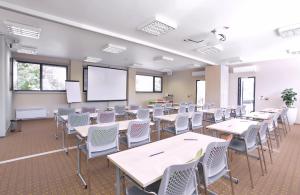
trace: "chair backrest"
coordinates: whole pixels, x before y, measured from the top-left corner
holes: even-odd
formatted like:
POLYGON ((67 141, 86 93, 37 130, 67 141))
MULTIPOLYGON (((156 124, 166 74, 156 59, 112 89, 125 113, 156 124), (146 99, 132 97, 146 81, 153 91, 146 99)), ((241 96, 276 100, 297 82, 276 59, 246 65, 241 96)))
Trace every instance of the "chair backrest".
POLYGON ((240 117, 241 115, 241 106, 237 106, 235 112, 236 117, 240 117))
POLYGON ((186 106, 184 105, 180 105, 179 108, 178 113, 186 113, 186 106))
POLYGON ((68 115, 68 125, 70 128, 74 128, 75 127, 89 125, 90 121, 89 113, 83 113, 81 114, 73 113, 68 115))
POLYGON ((138 110, 140 106, 136 105, 130 105, 129 108, 131 110, 138 110))
POLYGON ((160 103, 155 103, 153 107, 155 108, 157 107, 161 107, 164 106, 160 103))
POLYGON ((149 109, 138 109, 137 114, 137 119, 149 119, 150 115, 149 113, 149 109))
POLYGON ((224 114, 224 119, 227 120, 231 118, 231 109, 230 108, 226 108, 224 114))
POLYGON ((188 112, 195 112, 196 106, 193 104, 189 104, 188 107, 188 112))
POLYGON ((182 131, 185 131, 189 129, 189 118, 188 114, 178 114, 176 117, 175 124, 175 128, 176 134, 177 134, 182 131))
POLYGON ((128 147, 131 148, 132 143, 137 142, 139 142, 148 139, 150 142, 150 120, 133 120, 135 121, 130 121, 128 127, 127 135, 128 147))
POLYGON ((196 173, 196 167, 199 161, 200 160, 195 160, 185 164, 177 165, 173 165, 165 169, 164 174, 163 174, 158 193, 158 195, 181 195, 194 194, 198 194, 197 186, 196 173))
POLYGON ((242 116, 246 115, 246 105, 242 105, 241 107, 241 111, 240 112, 242 116))
POLYGON ((116 123, 105 126, 96 126, 90 127, 88 130, 87 143, 88 155, 90 159, 93 155, 93 153, 104 151, 115 148, 119 151, 119 138, 118 140, 119 132, 119 125, 116 123))
POLYGON ((217 176, 226 169, 227 170, 228 169, 227 156, 227 151, 230 141, 225 141, 227 142, 213 142, 208 145, 205 152, 202 163, 203 167, 203 171, 205 182, 208 185, 212 183, 221 177, 222 175, 218 177, 213 176, 217 176))
POLYGON ((259 126, 257 125, 251 125, 247 128, 249 129, 243 134, 244 139, 246 144, 247 150, 250 150, 255 147, 257 143, 257 139, 259 128, 259 126))
POLYGON ((203 120, 203 112, 194 112, 192 115, 192 121, 191 119, 192 125, 192 127, 197 127, 202 126, 203 120))
POLYGON ((96 108, 94 107, 82 107, 81 109, 81 113, 96 113, 96 108))
POLYGON ((159 107, 155 108, 153 108, 153 117, 157 116, 161 116, 164 115, 163 108, 159 107))
POLYGON ((103 112, 98 112, 97 121, 99 123, 110 123, 115 122, 115 112, 113 111, 107 111, 103 112))
POLYGON ((117 105, 113 108, 115 109, 115 113, 119 115, 124 115, 125 113, 125 106, 123 105, 117 105))
POLYGON ((172 103, 166 103, 165 106, 165 108, 172 108, 172 103))
POLYGON ((215 123, 220 122, 223 120, 223 111, 220 107, 218 110, 217 108, 215 112, 214 113, 214 119, 215 123))
POLYGON ((259 133, 259 137, 261 141, 261 142, 265 143, 263 142, 267 141, 267 134, 268 126, 268 122, 265 121, 260 124, 259 133))
POLYGON ((73 108, 58 108, 58 115, 61 116, 68 115, 74 113, 75 113, 75 109, 73 108))

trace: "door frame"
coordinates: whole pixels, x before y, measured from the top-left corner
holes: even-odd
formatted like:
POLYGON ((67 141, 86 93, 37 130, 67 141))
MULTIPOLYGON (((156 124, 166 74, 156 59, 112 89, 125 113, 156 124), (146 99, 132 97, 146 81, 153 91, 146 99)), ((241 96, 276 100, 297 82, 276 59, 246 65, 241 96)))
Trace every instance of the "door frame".
POLYGON ((239 105, 240 107, 241 103, 241 79, 244 78, 253 78, 254 80, 254 90, 253 97, 254 95, 253 100, 253 111, 255 111, 256 100, 255 96, 256 98, 256 78, 255 76, 252 76, 248 77, 238 77, 238 92, 237 105, 239 105))

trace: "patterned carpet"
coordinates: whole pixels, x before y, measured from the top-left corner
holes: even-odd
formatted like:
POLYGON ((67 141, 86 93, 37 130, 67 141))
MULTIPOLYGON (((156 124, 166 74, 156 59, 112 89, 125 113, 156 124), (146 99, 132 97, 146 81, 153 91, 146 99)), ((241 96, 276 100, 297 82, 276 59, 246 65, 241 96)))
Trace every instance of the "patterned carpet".
MULTIPOLYGON (((45 194, 68 194, 72 195, 79 194, 88 194, 89 190, 83 189, 79 179, 76 174, 76 150, 71 150, 67 156, 64 152, 57 152, 50 154, 32 158, 6 163, 2 161, 24 156, 44 152, 61 149, 61 136, 57 140, 54 138, 55 124, 53 120, 37 120, 35 121, 25 121, 22 125, 22 132, 11 133, 5 138, 0 139, 0 194, 10 194, 14 195, 19 194, 34 194, 38 195, 45 194)), ((259 194, 263 195, 276 194, 296 195, 300 194, 300 126, 293 126, 291 131, 282 141, 279 149, 273 144, 275 148, 273 155, 273 164, 270 164, 269 154, 265 152, 268 169, 268 174, 262 177, 259 161, 252 158, 250 159, 252 168, 255 188, 251 189, 246 159, 243 155, 233 154, 232 163, 231 161, 233 176, 240 178, 240 183, 234 185, 235 194, 239 195, 254 194, 259 194)), ((111 163, 108 168, 106 158, 99 158, 90 161, 90 166, 91 194, 98 194, 105 195, 114 194, 114 168, 111 163)), ((230 185, 228 180, 222 179, 208 188, 223 195, 231 194, 230 185)), ((162 134, 163 139, 172 135, 167 134, 162 134)), ((83 172, 85 175, 85 163, 83 163, 83 172)), ((156 138, 156 132, 152 137, 154 141, 156 138)), ((74 144, 74 137, 69 143, 74 144)), ((120 148, 125 149, 125 147, 120 148)))

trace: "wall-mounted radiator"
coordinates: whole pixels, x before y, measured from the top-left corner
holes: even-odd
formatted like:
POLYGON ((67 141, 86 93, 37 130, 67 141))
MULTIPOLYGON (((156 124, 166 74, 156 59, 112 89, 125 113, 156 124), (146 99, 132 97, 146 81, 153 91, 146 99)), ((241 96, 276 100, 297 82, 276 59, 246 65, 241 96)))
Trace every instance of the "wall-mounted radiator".
POLYGON ((16 119, 19 120, 38 119, 39 118, 47 118, 48 114, 48 112, 46 108, 28 108, 26 109, 16 109, 16 119))

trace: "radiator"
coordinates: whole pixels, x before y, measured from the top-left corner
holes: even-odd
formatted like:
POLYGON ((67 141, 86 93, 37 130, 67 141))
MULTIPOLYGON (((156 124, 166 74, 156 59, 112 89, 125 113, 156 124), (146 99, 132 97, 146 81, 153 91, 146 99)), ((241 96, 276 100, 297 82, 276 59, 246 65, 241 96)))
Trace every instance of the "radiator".
POLYGON ((35 119, 40 118, 47 118, 48 114, 48 112, 46 108, 29 108, 25 109, 16 109, 16 119, 19 120, 35 119))

